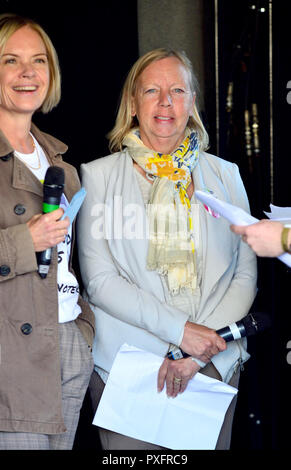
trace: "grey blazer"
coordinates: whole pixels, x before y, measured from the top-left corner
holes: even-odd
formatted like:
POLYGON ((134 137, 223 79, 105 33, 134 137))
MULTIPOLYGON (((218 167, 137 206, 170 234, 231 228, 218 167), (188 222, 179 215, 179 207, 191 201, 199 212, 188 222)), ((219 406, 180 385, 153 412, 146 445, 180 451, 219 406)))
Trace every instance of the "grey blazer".
MULTIPOLYGON (((78 237, 79 259, 84 287, 84 296, 89 302, 96 316, 96 333, 93 352, 96 367, 108 373, 118 350, 123 343, 130 344, 162 356, 166 354, 170 343, 179 345, 188 314, 167 303, 161 279, 157 273, 146 269, 147 244, 147 221, 144 203, 131 158, 126 150, 96 160, 81 166, 82 185, 87 189, 87 196, 78 217, 78 237)), ((217 329, 239 320, 248 313, 256 294, 256 258, 251 249, 230 231, 228 222, 223 218, 215 218, 200 204, 200 226, 203 239, 201 297, 199 308, 195 316, 198 323, 217 329)), ((209 190, 219 198, 249 211, 249 205, 237 165, 206 153, 201 153, 193 174, 195 189, 209 190)), ((229 342, 227 350, 214 357, 212 361, 224 380, 228 380, 239 363, 250 357, 246 351, 246 341, 229 342)))

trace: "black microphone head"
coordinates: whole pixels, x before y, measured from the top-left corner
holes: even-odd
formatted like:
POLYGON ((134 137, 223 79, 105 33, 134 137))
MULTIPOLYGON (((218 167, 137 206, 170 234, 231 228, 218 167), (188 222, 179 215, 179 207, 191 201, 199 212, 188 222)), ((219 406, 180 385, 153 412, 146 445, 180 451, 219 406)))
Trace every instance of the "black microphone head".
POLYGON ((47 185, 51 185, 64 186, 64 178, 65 180, 64 172, 63 168, 61 168, 57 166, 50 166, 47 170, 45 175, 44 184, 47 185))
POLYGON ((246 337, 251 336, 263 331, 271 326, 271 321, 270 317, 267 313, 261 312, 254 312, 256 313, 251 313, 249 314, 241 320, 245 328, 246 333, 246 337))
POLYGON ((65 176, 63 168, 56 166, 50 166, 47 170, 45 175, 43 193, 44 191, 44 200, 49 197, 60 199, 64 188, 64 184, 65 176))

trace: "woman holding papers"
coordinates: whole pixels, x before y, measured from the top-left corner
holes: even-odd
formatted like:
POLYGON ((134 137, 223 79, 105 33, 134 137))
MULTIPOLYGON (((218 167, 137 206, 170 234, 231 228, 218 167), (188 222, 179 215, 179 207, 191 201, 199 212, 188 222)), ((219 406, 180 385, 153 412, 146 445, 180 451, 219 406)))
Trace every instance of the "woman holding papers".
POLYGON ((78 294, 78 283, 71 269, 72 249, 71 242, 73 235, 69 220, 60 220, 64 208, 80 186, 76 170, 70 165, 62 161, 62 155, 68 149, 63 143, 37 129, 31 122, 34 111, 48 112, 58 104, 60 97, 60 74, 56 52, 48 36, 36 22, 12 14, 1 14, 0 19, 0 174, 1 182, 0 243, 0 449, 72 449, 79 413, 93 367, 92 357, 89 346, 93 340, 94 317, 89 307, 78 294), (52 166, 62 168, 65 174, 65 190, 61 200, 61 208, 43 215, 43 180, 47 171, 52 166), (39 275, 36 254, 53 247, 51 263, 47 275, 44 279, 39 275))
MULTIPOLYGON (((168 396, 175 397, 186 389, 189 381, 198 371, 232 384, 238 385, 239 367, 248 357, 243 340, 227 345, 214 331, 244 317, 252 305, 256 292, 256 262, 254 254, 240 239, 230 232, 228 223, 196 200, 194 190, 202 189, 249 211, 247 197, 236 165, 206 153, 208 137, 196 107, 196 83, 189 60, 183 53, 159 48, 146 54, 134 64, 125 83, 115 126, 110 134, 110 149, 116 153, 81 166, 83 184, 87 191, 87 197, 81 211, 78 228, 80 265, 85 288, 85 295, 95 313, 97 328, 93 352, 95 367, 90 386, 95 407, 98 403, 115 357, 120 347, 125 343, 156 354, 165 358, 158 374, 158 392, 165 388, 168 396), (172 361, 165 356, 170 351, 175 351, 179 347, 193 357, 172 361)), ((105 449, 153 449, 158 447, 100 428, 101 443, 105 449)), ((235 403, 231 404, 217 443, 217 448, 226 449, 230 446, 231 427, 235 403)))

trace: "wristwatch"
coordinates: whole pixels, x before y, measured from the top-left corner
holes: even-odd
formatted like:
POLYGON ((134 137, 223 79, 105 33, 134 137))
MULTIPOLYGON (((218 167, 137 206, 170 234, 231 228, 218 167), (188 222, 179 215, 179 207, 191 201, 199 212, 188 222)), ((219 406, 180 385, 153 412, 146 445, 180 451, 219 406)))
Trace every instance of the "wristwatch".
POLYGON ((284 225, 281 236, 281 242, 283 251, 288 253, 291 254, 291 245, 288 245, 288 235, 291 228, 291 224, 288 224, 284 225))

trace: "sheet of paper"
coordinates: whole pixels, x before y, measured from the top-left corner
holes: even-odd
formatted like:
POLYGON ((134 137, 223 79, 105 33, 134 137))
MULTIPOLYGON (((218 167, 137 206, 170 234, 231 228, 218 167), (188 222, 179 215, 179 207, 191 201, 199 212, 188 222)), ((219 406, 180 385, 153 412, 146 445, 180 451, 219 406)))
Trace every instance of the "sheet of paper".
POLYGON ((242 209, 238 207, 224 201, 220 200, 208 193, 200 190, 196 190, 195 195, 199 200, 205 204, 225 218, 232 224, 242 225, 246 225, 258 222, 258 220, 242 209))
POLYGON ((115 359, 98 408, 94 417, 93 424, 134 438, 159 445, 170 449, 207 450, 215 449, 216 442, 223 422, 225 413, 232 399, 238 393, 236 389, 224 383, 199 373, 189 382, 186 391, 175 398, 168 398, 165 389, 161 392, 157 393, 157 377, 158 371, 164 358, 125 344, 121 348, 115 359))
POLYGON ((291 207, 281 207, 270 204, 270 206, 271 212, 264 212, 267 216, 269 218, 273 220, 278 220, 285 224, 291 224, 291 207))
POLYGON ((69 217, 71 224, 75 218, 84 200, 86 195, 86 191, 85 188, 81 188, 73 197, 70 203, 64 213, 61 219, 62 220, 67 216, 69 217))
MULTIPOLYGON (((203 191, 197 190, 195 193, 196 197, 202 202, 210 207, 214 210, 219 214, 228 220, 231 224, 242 225, 247 225, 252 224, 258 222, 258 219, 252 216, 242 209, 238 207, 228 203, 220 200, 208 193, 203 191)), ((291 255, 287 253, 284 253, 277 258, 291 268, 291 255)), ((280 214, 281 216, 283 213, 286 217, 287 212, 289 215, 291 210, 290 208, 279 208, 275 206, 270 205, 271 209, 275 208, 276 215, 280 214), (286 211, 280 211, 277 209, 286 209, 286 211)), ((273 213, 273 220, 275 218, 273 213)), ((276 218, 277 221, 281 219, 276 218)))

